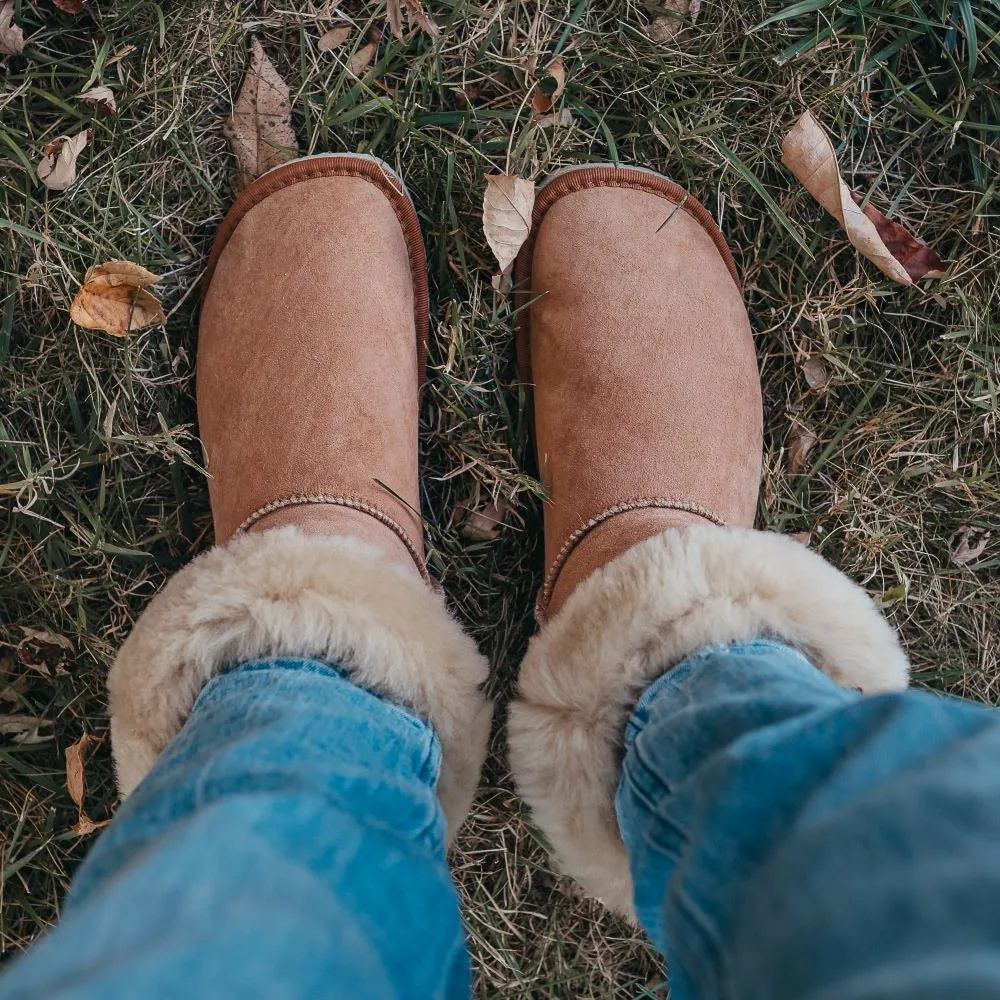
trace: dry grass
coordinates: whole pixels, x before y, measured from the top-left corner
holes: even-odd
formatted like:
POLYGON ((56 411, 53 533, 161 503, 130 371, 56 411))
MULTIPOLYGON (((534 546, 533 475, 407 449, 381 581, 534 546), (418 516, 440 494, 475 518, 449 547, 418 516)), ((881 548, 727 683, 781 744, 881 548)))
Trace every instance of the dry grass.
MULTIPOLYGON (((996 192, 1000 97, 996 13, 978 4, 979 64, 970 76, 965 0, 932 5, 842 2, 753 30, 781 8, 759 1, 711 3, 667 45, 651 43, 643 32, 656 7, 594 0, 437 0, 428 5, 445 30, 439 43, 422 36, 401 44, 383 36, 378 60, 360 83, 345 71, 346 52, 318 54, 317 37, 336 19, 355 24, 355 43, 382 27, 382 11, 370 4, 154 2, 127 0, 72 18, 56 14, 47 0, 20 0, 17 17, 31 36, 26 56, 0 71, 0 249, 4 282, 0 328, 0 711, 46 719, 39 743, 0 743, 0 842, 3 846, 0 946, 15 954, 55 918, 70 875, 88 846, 68 833, 74 815, 62 782, 62 752, 83 732, 106 734, 103 673, 135 617, 165 578, 212 541, 192 398, 197 286, 214 228, 231 198, 230 164, 220 129, 243 73, 248 35, 257 34, 292 87, 295 125, 304 151, 374 151, 402 172, 422 212, 437 321, 423 422, 432 563, 458 612, 494 661, 497 691, 508 693, 530 629, 530 602, 539 577, 539 513, 534 484, 520 470, 527 430, 513 365, 510 305, 495 300, 478 214, 485 171, 508 168, 531 176, 571 162, 617 159, 658 168, 688 186, 712 209, 738 254, 757 337, 767 403, 766 477, 759 522, 775 530, 811 532, 812 544, 879 596, 907 640, 921 683, 997 703, 997 548, 964 569, 949 563, 950 540, 962 524, 998 529, 996 192), (925 290, 891 286, 848 248, 833 225, 778 165, 780 135, 805 105, 828 126, 853 185, 956 261, 948 277, 925 290), (119 342, 73 328, 68 305, 87 266, 112 256, 135 260, 165 276, 168 325, 119 342), (572 127, 542 128, 530 122, 521 60, 558 52, 566 59, 572 127), (74 190, 47 197, 30 170, 46 140, 89 124, 96 134, 74 190), (456 531, 459 505, 493 497, 513 505, 510 523, 493 542, 470 543, 456 531), (99 118, 72 98, 92 81, 109 83, 119 95, 119 117, 99 118), (786 449, 797 426, 819 438, 806 474, 789 473, 786 449), (25 637, 22 625, 70 638, 72 656, 25 637), (831 379, 821 391, 807 387, 801 365, 822 357, 831 379)), ((638 935, 603 915, 551 872, 545 848, 525 824, 511 790, 499 737, 485 789, 456 861, 482 997, 662 997, 663 970, 638 935)), ((91 816, 107 816, 114 799, 106 745, 88 766, 91 816)))

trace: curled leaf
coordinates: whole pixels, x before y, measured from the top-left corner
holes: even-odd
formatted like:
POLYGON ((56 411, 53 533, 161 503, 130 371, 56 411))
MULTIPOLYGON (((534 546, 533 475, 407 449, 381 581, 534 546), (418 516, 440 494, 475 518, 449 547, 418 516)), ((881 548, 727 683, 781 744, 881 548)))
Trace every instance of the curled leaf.
POLYGON ((117 110, 116 100, 114 94, 108 86, 96 86, 77 96, 79 100, 89 106, 97 109, 107 115, 115 114, 117 110))
POLYGON ((813 357, 806 360, 802 366, 803 375, 809 388, 818 391, 826 387, 830 380, 830 373, 822 357, 813 357))
POLYGON ((25 42, 22 29, 17 25, 13 23, 14 13, 14 0, 5 0, 0 5, 0 56, 12 56, 21 54, 24 48, 25 42))
POLYGON ((953 539, 951 558, 952 563, 959 566, 963 566, 979 558, 984 552, 991 538, 991 532, 984 529, 967 526, 961 526, 953 539))
POLYGON ((483 222, 485 237, 498 262, 501 273, 506 273, 512 265, 530 232, 535 194, 534 183, 512 175, 488 175, 483 207, 483 222))
POLYGON ((555 102, 561 95, 565 87, 566 79, 566 73, 562 57, 556 57, 546 68, 536 84, 532 97, 532 110, 536 117, 549 113, 552 109, 555 102))
POLYGON ((59 136, 43 148, 43 157, 36 168, 39 180, 50 190, 63 191, 67 189, 75 182, 77 175, 77 159, 90 140, 90 130, 84 130, 73 137, 59 136))
POLYGON ((100 738, 85 733, 77 742, 67 748, 65 755, 67 791, 78 810, 78 821, 71 830, 79 836, 85 836, 107 825, 111 821, 94 822, 86 813, 84 806, 86 791, 85 763, 91 744, 100 743, 100 738))
POLYGON ((402 39, 404 35, 403 16, 405 11, 407 23, 410 29, 416 28, 425 32, 433 37, 439 37, 440 29, 424 10, 422 0, 387 0, 387 18, 392 34, 398 39, 402 39))
POLYGON ((297 153, 297 143, 291 123, 291 106, 289 89, 267 56, 258 39, 253 39, 251 45, 251 64, 234 107, 233 114, 223 127, 237 161, 237 187, 246 187, 253 179, 294 158, 297 153))
POLYGON ((790 474, 794 475, 801 474, 807 466, 810 454, 818 442, 818 438, 810 431, 801 427, 794 427, 788 445, 787 467, 790 474))
POLYGON ((328 52, 333 51, 339 48, 349 39, 353 29, 349 26, 344 25, 332 28, 325 33, 319 40, 317 44, 318 51, 323 52, 328 52))
POLYGON ((87 329, 101 330, 117 337, 125 337, 129 332, 164 323, 165 317, 161 304, 147 289, 161 279, 141 266, 124 261, 111 261, 88 270, 83 283, 72 304, 70 314, 72 321, 87 329))
POLYGON ((782 145, 782 161, 810 193, 840 224, 852 245, 889 277, 905 286, 926 277, 941 277, 945 264, 935 252, 871 206, 860 209, 860 200, 847 186, 841 178, 833 147, 826 133, 808 110, 801 116, 785 138, 782 145))
POLYGON ((67 13, 76 14, 82 12, 86 5, 86 0, 53 0, 54 5, 59 9, 67 13))

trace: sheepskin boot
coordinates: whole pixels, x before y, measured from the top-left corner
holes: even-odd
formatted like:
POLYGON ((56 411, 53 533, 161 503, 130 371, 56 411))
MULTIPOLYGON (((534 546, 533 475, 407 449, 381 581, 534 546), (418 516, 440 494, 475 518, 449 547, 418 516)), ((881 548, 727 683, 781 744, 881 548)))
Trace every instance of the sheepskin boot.
POLYGON ((546 573, 536 609, 541 630, 528 647, 509 721, 510 756, 518 787, 564 869, 589 892, 624 914, 632 913, 632 886, 614 809, 625 723, 641 692, 662 673, 704 647, 769 636, 792 644, 839 683, 872 692, 905 687, 908 666, 897 639, 864 592, 809 549, 783 536, 752 530, 761 473, 762 404, 753 340, 732 256, 710 214, 681 188, 646 170, 593 166, 556 175, 536 197, 533 232, 519 259, 517 281, 527 303, 518 344, 523 377, 533 388, 535 439, 540 476, 548 496, 544 512, 546 573))
POLYGON ((205 682, 232 665, 258 658, 307 657, 341 665, 361 684, 408 706, 434 725, 444 750, 439 794, 452 835, 468 811, 485 754, 492 709, 483 692, 487 664, 447 611, 424 566, 417 456, 418 402, 425 365, 429 305, 419 220, 400 180, 386 165, 370 157, 335 155, 298 160, 263 176, 239 197, 220 228, 208 265, 197 361, 198 408, 217 544, 176 575, 148 607, 120 652, 109 678, 113 744, 121 791, 128 795, 179 730, 205 682))

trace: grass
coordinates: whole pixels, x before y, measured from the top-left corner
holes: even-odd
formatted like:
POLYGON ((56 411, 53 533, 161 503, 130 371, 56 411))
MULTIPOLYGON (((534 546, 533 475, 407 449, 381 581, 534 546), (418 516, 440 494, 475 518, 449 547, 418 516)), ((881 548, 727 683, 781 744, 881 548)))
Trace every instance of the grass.
MULTIPOLYGON (((649 42, 643 28, 662 8, 612 0, 432 0, 443 38, 382 39, 378 58, 360 82, 344 70, 350 52, 319 54, 316 40, 334 21, 350 21, 357 46, 383 30, 383 12, 374 4, 120 0, 69 18, 44 1, 19 0, 16 16, 30 38, 25 55, 0 70, 0 401, 0 712, 46 720, 32 742, 0 735, 0 948, 15 955, 50 924, 87 843, 69 832, 76 814, 63 785, 64 749, 84 732, 107 735, 103 675, 136 616, 169 575, 212 542, 192 396, 198 284, 212 233, 232 196, 230 161, 220 128, 243 76, 249 36, 258 36, 292 88, 295 126, 303 152, 363 149, 385 158, 403 174, 420 209, 428 249, 435 315, 422 436, 432 564, 457 612, 492 658, 497 692, 509 694, 531 627, 530 608, 540 578, 539 507, 534 484, 520 469, 528 431, 513 362, 510 304, 496 299, 479 217, 484 173, 505 168, 532 177, 571 162, 621 160, 664 170, 707 203, 728 236, 743 271, 764 383, 768 423, 760 525, 783 532, 809 532, 812 544, 880 599, 907 642, 920 684, 998 703, 997 541, 969 567, 949 561, 958 527, 1000 528, 997 375, 997 227, 1000 11, 995 3, 815 0, 784 7, 759 0, 706 1, 700 17, 665 45, 649 42), (913 290, 891 285, 850 249, 834 225, 779 165, 782 132, 806 105, 828 126, 846 176, 863 195, 926 238, 954 263, 946 279, 913 290), (118 256, 164 274, 167 326, 117 341, 72 327, 67 308, 87 266, 118 256), (566 61, 572 126, 540 127, 531 123, 522 60, 560 51, 566 61), (45 142, 87 126, 95 133, 72 191, 47 195, 32 172, 45 142), (469 542, 458 531, 462 506, 495 498, 513 507, 507 525, 492 542, 469 542), (117 91, 119 115, 102 119, 73 96, 100 81, 117 91), (819 439, 803 474, 788 469, 788 445, 804 429, 819 439), (809 389, 802 365, 820 360, 829 381, 809 389), (23 631, 24 626, 68 638, 72 653, 23 631)), ((578 896, 556 873, 516 802, 498 736, 482 793, 456 859, 481 997, 663 997, 663 969, 639 935, 578 896)), ((114 809, 107 742, 88 763, 88 812, 100 820, 114 809)))

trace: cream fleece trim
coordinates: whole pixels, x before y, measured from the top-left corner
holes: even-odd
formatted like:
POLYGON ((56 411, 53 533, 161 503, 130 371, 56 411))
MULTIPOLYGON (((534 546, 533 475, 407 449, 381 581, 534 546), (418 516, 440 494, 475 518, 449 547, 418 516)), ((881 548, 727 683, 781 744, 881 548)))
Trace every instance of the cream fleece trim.
POLYGON ((861 588, 803 545, 779 535, 734 528, 694 526, 681 531, 669 531, 638 544, 584 581, 548 625, 532 640, 520 672, 519 697, 511 707, 508 724, 510 760, 520 793, 553 846, 562 868, 591 893, 622 914, 633 915, 632 883, 614 809, 625 723, 641 692, 667 669, 703 648, 762 637, 778 638, 795 647, 838 683, 872 693, 906 687, 909 665, 896 636, 861 588))
POLYGON ((481 690, 488 674, 487 663, 445 608, 444 601, 413 574, 382 561, 376 550, 351 538, 306 536, 293 526, 240 536, 203 554, 178 573, 146 609, 122 648, 108 678, 113 749, 121 792, 127 796, 150 770, 158 755, 179 731, 205 683, 230 666, 257 658, 296 656, 334 662, 349 670, 359 685, 389 695, 431 721, 441 742, 443 761, 438 790, 451 838, 467 813, 477 785, 490 729, 492 705, 481 690))

